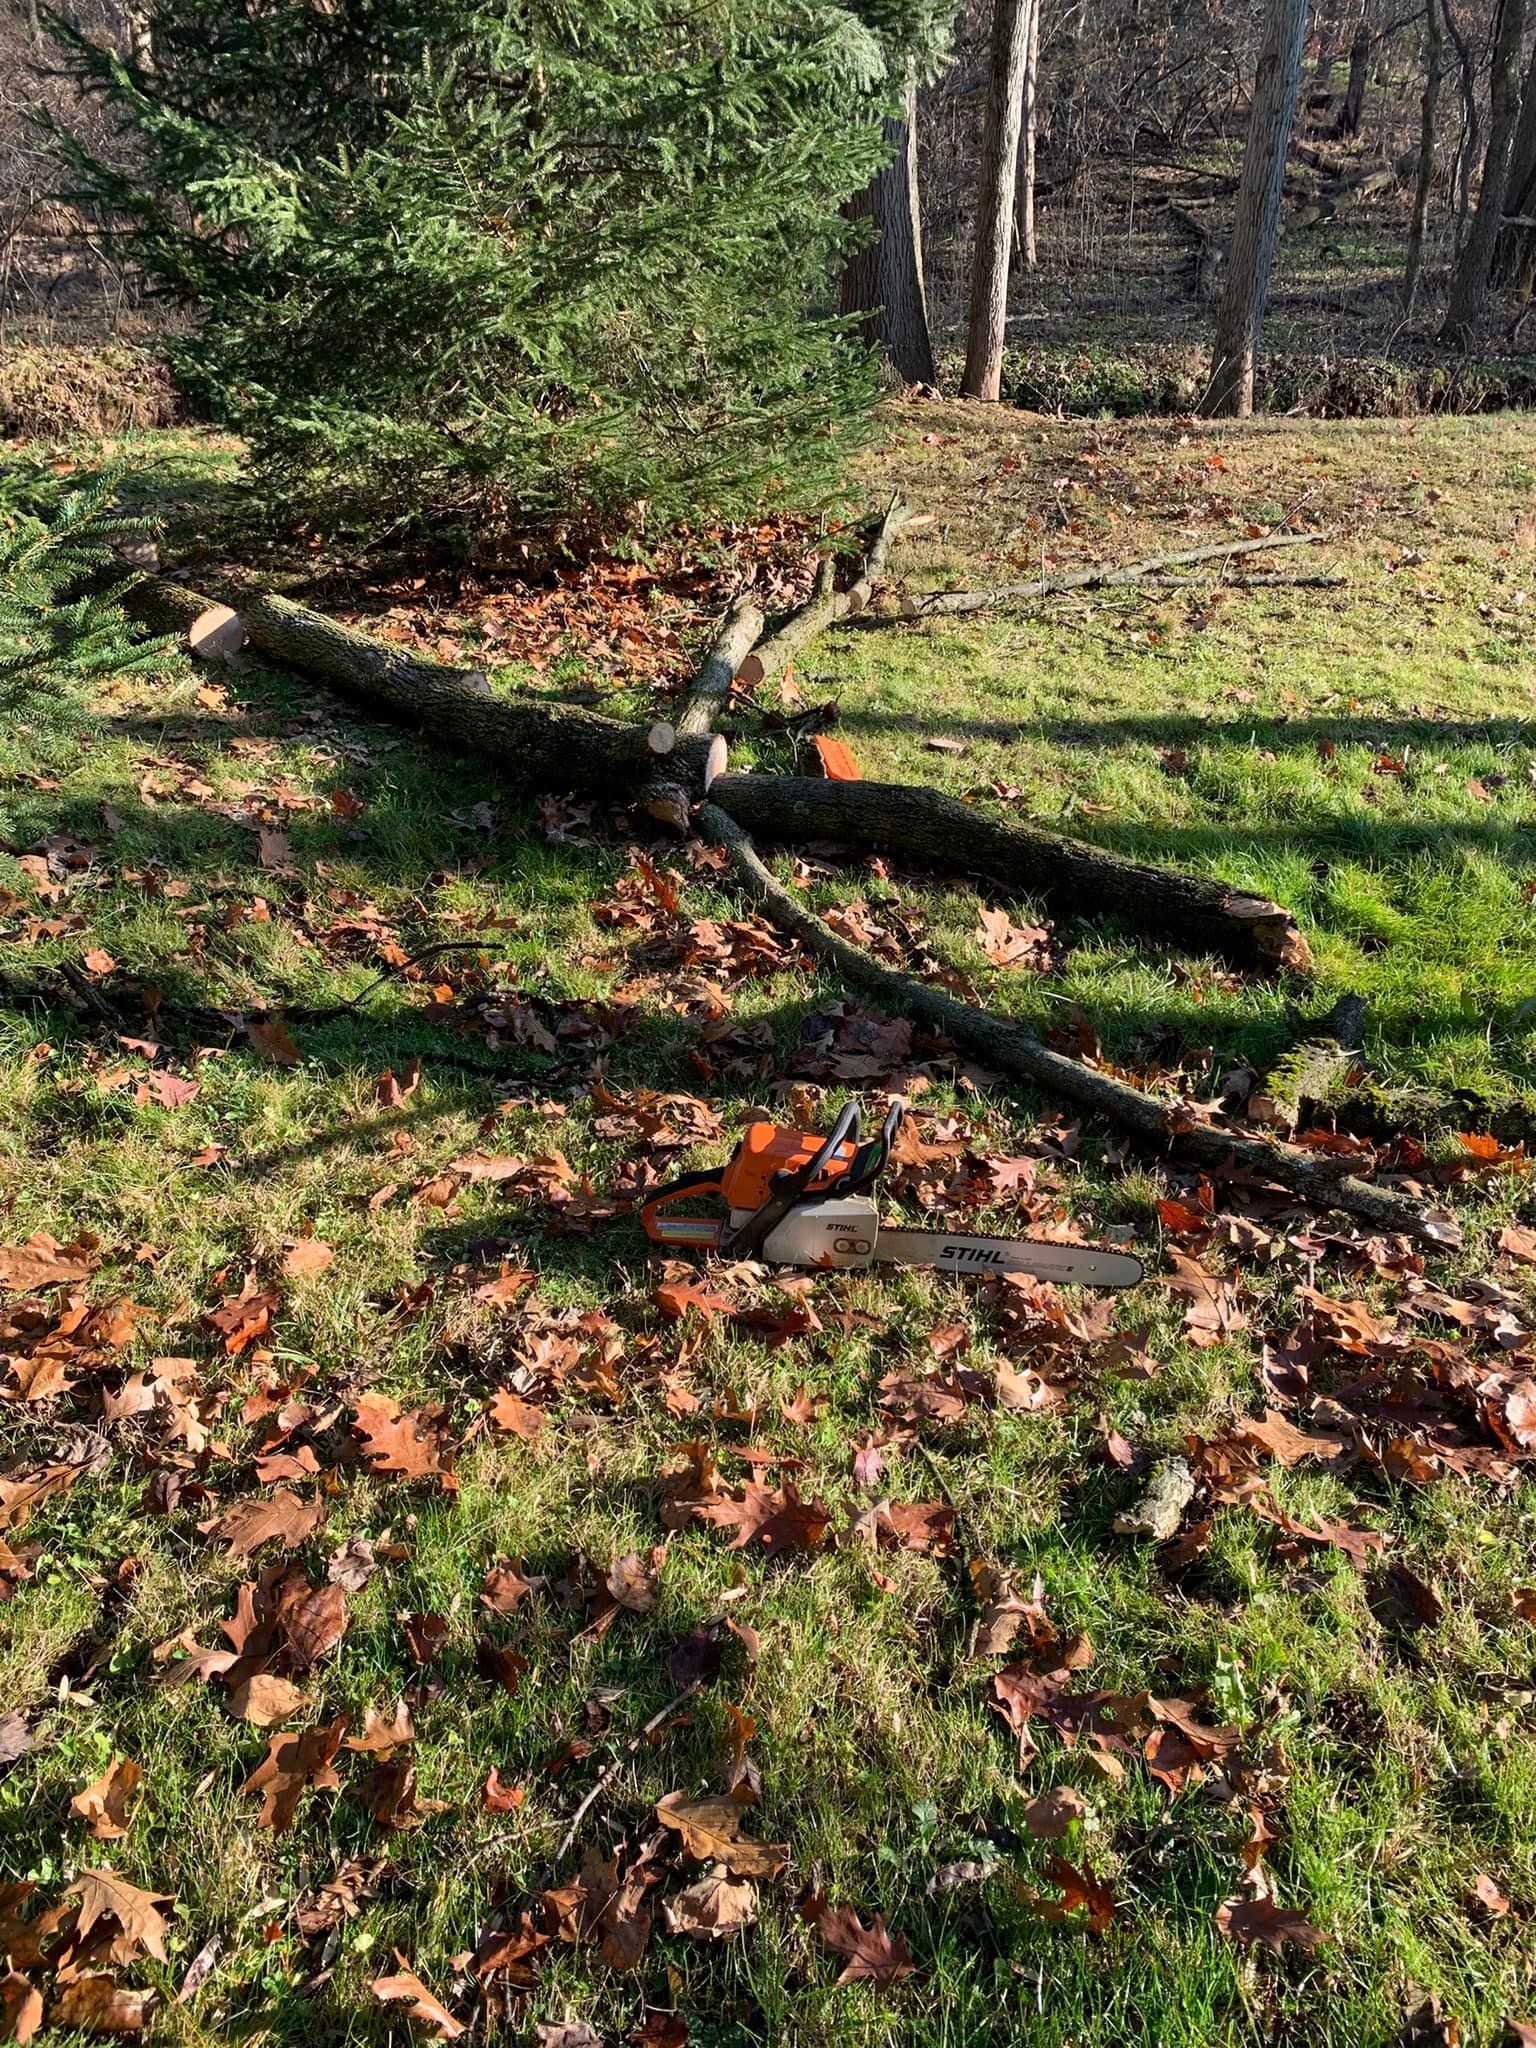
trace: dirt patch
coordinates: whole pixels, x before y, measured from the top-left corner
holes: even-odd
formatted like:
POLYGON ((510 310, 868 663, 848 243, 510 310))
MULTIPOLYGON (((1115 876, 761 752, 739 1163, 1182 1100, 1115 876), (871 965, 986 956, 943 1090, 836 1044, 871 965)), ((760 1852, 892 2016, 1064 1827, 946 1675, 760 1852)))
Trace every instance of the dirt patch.
POLYGON ((178 398, 167 369, 150 351, 128 344, 37 343, 12 346, 0 359, 0 434, 44 440, 80 435, 104 435, 169 426, 179 419, 178 398))

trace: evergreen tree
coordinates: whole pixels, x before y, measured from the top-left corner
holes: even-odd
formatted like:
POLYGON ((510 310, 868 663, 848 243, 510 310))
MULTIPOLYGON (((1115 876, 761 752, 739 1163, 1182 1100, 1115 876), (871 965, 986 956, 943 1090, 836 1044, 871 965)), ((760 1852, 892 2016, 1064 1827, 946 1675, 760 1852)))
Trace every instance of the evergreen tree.
POLYGON ((120 600, 132 581, 125 581, 115 548, 124 542, 149 538, 150 524, 114 508, 124 472, 112 468, 65 496, 50 519, 23 509, 13 492, 0 492, 0 709, 11 709, 22 697, 35 698, 42 689, 57 697, 61 686, 103 675, 170 673, 178 662, 171 639, 148 639, 124 617, 120 600))
POLYGON ((149 0, 145 63, 93 48, 54 18, 78 65, 136 132, 132 169, 110 166, 62 136, 78 192, 116 219, 129 255, 200 311, 177 365, 220 417, 248 435, 255 476, 276 499, 319 515, 408 523, 453 516, 480 529, 565 520, 632 525, 745 507, 773 480, 805 490, 828 482, 871 397, 870 362, 823 303, 849 231, 838 210, 880 163, 883 115, 902 89, 901 20, 931 12, 932 0, 866 0, 866 11, 818 0, 339 0, 149 0))

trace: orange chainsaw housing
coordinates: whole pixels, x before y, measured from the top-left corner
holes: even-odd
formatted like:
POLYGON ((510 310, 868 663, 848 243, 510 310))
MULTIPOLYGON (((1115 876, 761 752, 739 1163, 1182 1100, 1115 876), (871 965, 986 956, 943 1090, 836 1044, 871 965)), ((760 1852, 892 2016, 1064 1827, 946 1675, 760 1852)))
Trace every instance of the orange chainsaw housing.
MULTIPOLYGON (((731 1210, 758 1210, 766 1202, 774 1177, 780 1172, 808 1167, 824 1141, 824 1134, 783 1128, 764 1122, 749 1125, 732 1157, 721 1172, 721 1194, 731 1210)), ((846 1170, 858 1147, 851 1141, 840 1145, 823 1170, 823 1186, 846 1170)))

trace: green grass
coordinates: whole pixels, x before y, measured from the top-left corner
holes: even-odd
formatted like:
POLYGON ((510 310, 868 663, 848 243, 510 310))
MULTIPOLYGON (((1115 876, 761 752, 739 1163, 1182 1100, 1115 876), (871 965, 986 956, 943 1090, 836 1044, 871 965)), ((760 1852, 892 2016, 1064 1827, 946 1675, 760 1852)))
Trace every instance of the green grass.
MULTIPOLYGON (((1140 1484, 1098 1457, 1106 1426, 1154 1453, 1260 1405, 1260 1340, 1295 1321, 1295 1279, 1391 1311, 1401 1288, 1337 1260, 1276 1269, 1234 1256, 1252 1328, 1198 1352, 1155 1283, 1115 1305, 1159 1365, 1151 1379, 1090 1377, 1057 1415, 977 1409, 887 1449, 891 1497, 953 1503, 962 1533, 952 1561, 842 1547, 768 1566, 694 1527, 669 1542, 656 1609, 595 1636, 554 1588, 486 1623, 476 1596, 498 1558, 558 1577, 661 1542, 656 1483, 701 1431, 739 1484, 744 1442, 803 1459, 800 1491, 852 1507, 851 1448, 884 1425, 878 1380, 925 1364, 933 1326, 963 1320, 982 1368, 1001 1348, 985 1299, 914 1275, 817 1282, 823 1330, 771 1349, 751 1331, 661 1323, 634 1225, 561 1233, 547 1208, 470 1183, 449 1212, 376 1191, 425 1180, 476 1147, 529 1159, 556 1146, 603 1191, 632 1148, 595 1130, 594 1050, 570 1038, 553 1055, 454 1031, 412 981, 374 991, 346 1018, 297 1030, 300 1064, 276 1067, 236 1040, 161 1060, 199 1083, 183 1107, 136 1103, 143 1054, 66 1008, 0 1010, 0 1236, 101 1237, 93 1300, 128 1294, 144 1313, 120 1368, 185 1354, 212 1396, 204 1454, 171 1439, 163 1415, 101 1427, 90 1375, 53 1407, 0 1410, 11 1455, 57 1458, 99 1442, 102 1464, 9 1538, 38 1544, 33 1574, 0 1611, 0 1704, 30 1713, 35 1747, 0 1776, 0 1879, 34 1878, 49 1902, 80 1868, 106 1863, 175 1900, 169 1962, 122 1973, 170 1993, 211 1935, 221 1963, 188 2004, 162 2006, 162 2038, 323 2043, 405 2037, 406 2020, 368 1995, 398 1948, 434 1991, 466 2010, 453 1963, 491 1914, 530 1903, 594 1774, 672 1694, 668 1647, 722 1611, 760 1635, 657 1741, 622 1759, 581 1840, 637 1846, 663 1793, 718 1784, 730 1701, 752 1715, 764 1796, 748 1830, 791 1851, 750 1932, 714 1946, 657 1933, 633 1975, 557 1945, 498 2026, 509 2040, 566 2016, 622 2040, 648 2004, 679 2010, 701 2044, 1386 2047, 1431 1992, 1477 2045, 1535 2006, 1527 1914, 1536 1901, 1530 1627, 1512 1618, 1510 1589, 1534 1582, 1532 1490, 1275 1473, 1280 1503, 1374 1526, 1446 1602, 1440 1626, 1410 1641, 1375 1616, 1363 1580, 1334 1552, 1283 1559, 1272 1528, 1228 1508, 1196 1573, 1176 1582, 1109 1525, 1140 1484), (384 1837, 359 1801, 360 1757, 275 1840, 239 1789, 267 1746, 208 1686, 154 1687, 153 1648, 185 1630, 212 1645, 242 1578, 196 1526, 254 1485, 245 1402, 267 1376, 322 1404, 371 1387, 452 1403, 461 1434, 513 1364, 521 1318, 473 1299, 504 1258, 537 1271, 533 1313, 605 1308, 624 1334, 616 1404, 568 1394, 536 1445, 472 1436, 451 1495, 341 1468, 318 1483, 329 1520, 299 1554, 314 1572, 354 1534, 390 1553, 312 1676, 300 1724, 392 1705, 416 1681, 400 1617, 439 1612, 449 1636, 415 1713, 419 1794, 445 1805, 413 1832, 384 1837), (1210 1696, 1272 1760, 1275 1890, 1331 1936, 1314 1957, 1230 1948, 1212 1920, 1239 1883, 1244 1811, 1193 1789, 1173 1800, 1134 1765, 1116 1785, 1047 1734, 1024 1768, 986 1698, 992 1663, 973 1657, 972 1557, 1041 1578, 1052 1619, 1093 1639, 1096 1685, 1210 1696), (1084 1793, 1089 1822, 1065 1850, 1111 1882, 1119 1907, 1102 1941, 1033 1912, 1047 1849, 1023 1828, 1025 1802, 1056 1783, 1084 1793), (794 1907, 805 1881, 905 1934, 919 1971, 888 1994, 847 1985, 794 1907), (323 1971, 291 1912, 348 1855, 384 1852, 395 1882, 345 1925, 323 1971), (145 1801, 122 1843, 92 1845, 67 1802, 117 1754, 144 1766, 145 1801), (253 1272, 282 1296, 264 1360, 226 1359, 202 1316, 253 1272), (180 1454, 213 1498, 152 1517, 143 1492, 155 1464, 180 1454), (515 1697, 476 1675, 481 1629, 531 1663, 515 1697), (318 1277, 283 1277, 284 1247, 311 1229, 336 1255, 318 1277), (779 1420, 778 1401, 804 1383, 828 1402, 806 1431, 779 1420), (527 1791, 515 1815, 479 1810, 489 1766, 527 1791), (421 1056, 420 1087, 389 1109, 375 1077, 421 1056), (935 1872, 968 1857, 994 1865, 982 1884, 929 1891, 935 1872), (1478 1871, 1515 1902, 1493 1923, 1466 1907, 1478 1871), (708 1415, 725 1393, 763 1406, 752 1430, 708 1415), (554 1776, 546 1760, 579 1735, 592 1755, 554 1776), (663 1371, 706 1405, 670 1413, 663 1371)), ((959 882, 836 870, 813 881, 817 901, 901 902, 934 958, 974 975, 989 1001, 1049 1024, 1081 1005, 1117 1062, 1179 1064, 1203 1084, 1288 1042, 1287 1002, 1312 1013, 1349 987, 1368 998, 1368 1054, 1383 1079, 1523 1098, 1533 1055, 1531 550, 1517 538, 1533 474, 1518 420, 1338 428, 1093 430, 928 406, 898 416, 869 488, 897 480, 937 518, 910 555, 929 580, 1001 580, 1040 557, 1133 556, 1297 501, 1337 527, 1347 590, 1095 597, 967 624, 841 633, 801 669, 807 699, 834 692, 865 773, 926 778, 1118 847, 1271 892, 1294 905, 1317 956, 1311 980, 1254 984, 1100 921, 1064 931, 1058 972, 1013 978, 987 969, 974 941, 975 896, 959 882)), ((0 733, 0 840, 18 854, 60 832, 101 850, 51 901, 2 853, 6 977, 25 982, 98 946, 174 1003, 323 1005, 361 994, 377 949, 336 928, 374 918, 406 948, 481 934, 492 980, 601 1017, 607 1085, 706 1092, 731 1130, 792 1073, 803 1021, 842 992, 802 973, 734 985, 732 1023, 771 1027, 764 1079, 703 1087, 690 1056, 704 1036, 636 935, 593 918, 629 864, 623 836, 555 846, 482 764, 451 761, 254 666, 225 679, 110 687, 82 721, 43 708, 0 733), (292 872, 259 868, 244 810, 288 831, 292 872)), ((1080 1163, 1042 1169, 1060 1211, 1088 1232, 1123 1224, 1156 1269, 1163 1175, 1087 1134, 1080 1163)), ((1056 1125, 1052 1105, 939 1072, 918 1108, 961 1117, 977 1151, 1012 1153, 1056 1125)), ((1522 1178, 1467 1184, 1468 1252, 1430 1267, 1442 1285, 1496 1271, 1489 1226, 1532 1210, 1522 1178)), ((229 459, 178 436, 169 449, 190 523, 229 459)), ((687 874, 689 915, 737 914, 714 881, 687 874)), ((481 971, 464 958, 431 970, 465 993, 481 971)))

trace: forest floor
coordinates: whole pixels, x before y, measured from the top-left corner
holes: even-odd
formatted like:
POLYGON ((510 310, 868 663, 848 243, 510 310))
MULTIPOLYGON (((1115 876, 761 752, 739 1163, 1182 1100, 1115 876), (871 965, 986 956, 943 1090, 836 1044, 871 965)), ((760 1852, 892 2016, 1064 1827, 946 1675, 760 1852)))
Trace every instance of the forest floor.
MULTIPOLYGON (((792 682, 803 704, 831 696, 865 775, 898 773, 1280 897, 1312 943, 1314 974, 1259 983, 1097 920, 1053 926, 1046 907, 809 848, 779 869, 891 958, 941 972, 1173 1097, 1206 1100, 1348 988, 1367 998, 1366 1059, 1383 1080, 1461 1089, 1484 1106, 1380 1157, 1462 1215, 1466 1250, 1435 1255, 1303 1213, 1269 1190, 1158 1165, 851 1001, 735 905, 707 857, 563 801, 509 802, 486 765, 452 759, 256 663, 104 688, 81 713, 39 699, 0 728, 0 1351, 5 1352, 0 1763, 4 2010, 133 2029, 152 1990, 161 2040, 332 2042, 477 2030, 557 2048, 603 2042, 1386 2047, 1401 2038, 1489 2045, 1536 2016, 1536 1559, 1535 1212, 1525 1152, 1487 1138, 1487 1117, 1526 1111, 1536 1045, 1533 457, 1519 418, 1220 427, 1064 422, 936 403, 894 409, 858 488, 871 502, 894 485, 932 516, 894 563, 915 582, 987 582, 1300 520, 1331 535, 1285 565, 1343 571, 1344 588, 1106 592, 963 621, 849 628, 820 643, 792 682), (723 1157, 753 1106, 823 1124, 849 1089, 917 1112, 889 1209, 1129 1242, 1152 1277, 1115 1299, 887 1276, 692 1275, 649 1258, 629 1205, 660 1177, 723 1157), (1113 1531, 1156 1459, 1188 1455, 1200 1488, 1173 1550, 1113 1531), (153 988, 136 1024, 22 991, 65 960, 99 993, 153 988), (287 1009, 287 1025, 188 1031, 187 1006, 287 1009), (977 907, 1006 910, 1022 966, 994 965, 977 907), (777 1493, 774 1555, 745 1540, 756 1485, 777 1493), (732 1788, 757 1798, 733 1808, 655 1809, 732 1788), (377 974, 448 940, 467 950, 377 974)), ((643 712, 702 638, 718 589, 617 564, 528 588, 323 582, 315 600, 525 688, 643 712)), ((229 497, 230 444, 175 434, 124 444, 205 580, 229 497)), ((85 446, 12 455, 39 499, 103 456, 85 446)), ((764 528, 759 544, 793 582, 793 535, 764 528)), ((743 735, 739 757, 786 761, 789 743, 743 735)))

